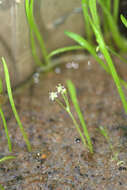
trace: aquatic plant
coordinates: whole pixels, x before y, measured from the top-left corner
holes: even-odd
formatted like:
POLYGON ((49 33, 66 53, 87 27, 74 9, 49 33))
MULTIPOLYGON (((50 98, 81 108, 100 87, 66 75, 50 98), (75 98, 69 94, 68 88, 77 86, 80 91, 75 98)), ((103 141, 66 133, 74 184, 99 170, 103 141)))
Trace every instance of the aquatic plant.
POLYGON ((12 151, 12 145, 11 140, 9 134, 7 125, 5 117, 1 106, 0 107, 0 115, 2 119, 5 132, 8 143, 8 148, 11 153, 12 151))
POLYGON ((112 161, 113 160, 119 161, 118 160, 118 152, 115 151, 113 146, 110 140, 110 138, 107 130, 106 127, 102 126, 100 126, 99 125, 98 130, 104 137, 108 143, 109 145, 109 147, 113 155, 112 161))
MULTIPOLYGON (((101 10, 100 16, 101 20, 101 27, 103 31, 104 35, 104 38, 108 46, 113 47, 111 48, 116 48, 122 51, 126 52, 127 48, 127 41, 120 33, 118 27, 119 8, 119 0, 116 0, 112 2, 111 0, 98 0, 98 6, 100 6, 101 10)), ((93 38, 93 31, 88 18, 87 15, 89 15, 89 5, 90 1, 85 0, 81 0, 81 2, 83 13, 85 29, 86 38, 89 42, 94 43, 92 42, 93 38)), ((92 15, 93 13, 96 19, 97 17, 95 16, 97 16, 95 12, 96 11, 95 7, 96 1, 92 1, 93 6, 91 10, 90 11, 92 15)))
POLYGON ((3 186, 0 184, 0 190, 5 190, 3 186))
MULTIPOLYGON (((122 84, 127 87, 127 86, 126 82, 119 77, 117 73, 111 57, 109 51, 109 50, 113 52, 114 52, 111 48, 107 47, 106 42, 105 44, 104 38, 102 34, 99 17, 97 12, 96 1, 97 0, 89 0, 89 2, 87 2, 87 6, 89 7, 89 11, 90 13, 89 15, 87 10, 85 13, 87 18, 89 22, 94 34, 96 38, 96 43, 97 41, 99 51, 103 54, 104 57, 107 64, 106 65, 102 59, 98 57, 96 50, 96 46, 90 43, 90 42, 79 35, 72 32, 65 32, 65 34, 71 38, 79 44, 78 48, 76 49, 80 49, 80 47, 81 47, 88 51, 96 60, 104 69, 107 72, 111 75, 115 83, 119 94, 125 111, 127 114, 127 104, 124 93, 122 89, 121 84, 122 84)), ((63 52, 72 50, 76 50, 75 46, 71 46, 66 48, 66 47, 58 49, 50 53, 49 56, 53 56, 56 54, 63 52)), ((86 4, 84 4, 83 9, 86 5, 86 4)), ((85 1, 84 2, 86 3, 85 1)), ((117 53, 116 54, 117 56, 117 53)))
MULTIPOLYGON (((13 98, 11 86, 10 80, 9 73, 5 59, 2 56, 2 62, 4 70, 5 78, 5 79, 7 90, 8 95, 9 99, 12 109, 13 112, 19 127, 26 143, 28 150, 29 151, 31 151, 31 146, 26 133, 23 127, 18 114, 17 112, 13 98)), ((3 121, 6 134, 8 141, 9 150, 12 151, 12 147, 10 139, 8 133, 8 131, 4 115, 2 110, 0 108, 0 113, 3 121)), ((0 89, 2 89, 1 87, 0 89)))
POLYGON ((117 27, 118 21, 118 17, 119 9, 118 11, 119 5, 119 0, 115 0, 113 4, 113 10, 112 12, 114 13, 111 13, 111 2, 112 4, 111 0, 110 1, 110 9, 109 9, 105 6, 106 2, 107 1, 98 0, 98 2, 100 5, 102 9, 106 19, 104 21, 105 22, 103 22, 106 29, 105 33, 104 31, 104 36, 107 36, 107 38, 106 42, 109 43, 110 46, 113 47, 113 44, 117 46, 120 52, 121 51, 126 52, 127 50, 127 40, 120 34, 118 26, 117 27), (113 38, 113 42, 112 40, 113 38), (105 21, 106 20, 106 23, 105 21))
POLYGON ((70 97, 72 101, 78 116, 82 127, 82 130, 81 130, 79 125, 71 111, 71 109, 68 97, 67 90, 65 87, 60 84, 56 87, 57 91, 49 93, 49 98, 51 101, 55 101, 68 113, 74 124, 78 132, 85 147, 87 147, 89 149, 90 153, 93 153, 93 148, 90 136, 89 135, 86 124, 85 123, 84 118, 81 112, 78 102, 76 94, 76 91, 73 83, 69 80, 68 79, 67 84, 68 89, 70 96, 70 97), (64 103, 60 100, 59 96, 61 96, 64 101, 64 103), (83 129, 83 133, 82 131, 83 129))
POLYGON ((6 156, 2 158, 0 158, 0 163, 1 163, 8 160, 13 159, 17 158, 15 157, 17 156, 6 156))
POLYGON ((11 153, 12 149, 12 146, 11 139, 10 139, 8 130, 6 121, 2 108, 2 106, 5 100, 5 98, 3 94, 3 88, 2 81, 0 78, 0 115, 2 119, 5 132, 8 143, 8 148, 11 153))
POLYGON ((127 20, 121 13, 120 17, 122 22, 125 26, 127 29, 127 20))
POLYGON ((83 13, 84 20, 85 32, 86 35, 85 35, 88 41, 92 43, 92 40, 93 32, 88 19, 87 20, 87 16, 89 13, 88 1, 86 0, 81 0, 82 9, 83 13))
POLYGON ((25 0, 25 5, 27 20, 29 25, 30 35, 30 40, 31 44, 32 52, 35 62, 38 66, 40 66, 47 67, 45 66, 50 65, 50 59, 48 57, 48 53, 46 49, 44 40, 42 36, 39 31, 39 30, 35 21, 34 14, 34 0, 25 0), (42 60, 40 60, 39 56, 38 56, 36 47, 35 38, 36 38, 38 42, 41 49, 42 55, 43 55, 44 63, 43 65, 42 60))

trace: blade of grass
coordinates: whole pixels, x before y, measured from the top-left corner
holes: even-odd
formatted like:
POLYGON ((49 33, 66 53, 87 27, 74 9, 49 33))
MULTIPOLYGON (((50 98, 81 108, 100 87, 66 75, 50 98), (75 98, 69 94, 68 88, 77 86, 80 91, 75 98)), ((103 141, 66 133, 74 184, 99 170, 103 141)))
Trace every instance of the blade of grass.
POLYGON ((111 2, 112 4, 111 0, 105 0, 107 1, 103 0, 106 2, 107 8, 109 11, 110 13, 111 9, 111 2))
MULTIPOLYGON (((65 34, 69 37, 73 39, 75 41, 81 45, 79 46, 81 46, 90 53, 103 68, 108 74, 112 74, 111 73, 108 67, 103 61, 103 60, 99 58, 96 52, 96 47, 95 47, 89 43, 89 42, 79 35, 75 33, 66 31, 65 34)), ((120 81, 122 85, 126 88, 127 88, 127 84, 124 80, 120 78, 120 81)))
POLYGON ((89 43, 89 42, 79 35, 75 33, 66 31, 65 34, 81 45, 84 49, 88 51, 96 60, 103 68, 106 72, 110 74, 110 70, 109 69, 102 60, 103 59, 100 59, 96 53, 96 47, 95 47, 89 43))
POLYGON ((12 146, 11 139, 10 139, 8 130, 6 121, 4 115, 3 111, 0 105, 0 115, 2 119, 5 132, 8 143, 8 147, 10 152, 12 152, 12 146))
POLYGON ((3 186, 0 184, 0 190, 5 190, 3 186))
POLYGON ((6 156, 0 159, 0 163, 11 159, 15 159, 17 157, 13 156, 6 156))
POLYGON ((76 94, 76 90, 73 83, 69 80, 67 80, 67 85, 71 99, 74 105, 76 111, 78 115, 81 125, 83 129, 84 135, 86 138, 90 152, 93 153, 93 148, 90 136, 89 135, 86 124, 85 123, 84 118, 81 112, 78 102, 76 94))
POLYGON ((88 147, 85 139, 82 133, 82 131, 81 131, 79 126, 76 120, 72 114, 71 111, 67 110, 66 110, 73 122, 75 127, 76 127, 76 128, 78 132, 85 147, 88 147))
POLYGON ((45 63, 46 65, 50 64, 50 60, 48 59, 48 55, 45 45, 44 40, 38 29, 38 28, 35 22, 33 11, 34 0, 29 1, 31 2, 30 5, 30 12, 31 26, 39 43, 41 48, 42 54, 44 58, 45 63))
POLYGON ((25 0, 25 5, 27 20, 29 25, 30 35, 30 39, 32 54, 36 64, 39 66, 42 66, 42 64, 38 56, 36 51, 36 47, 34 37, 33 30, 31 26, 32 25, 30 13, 29 2, 29 0, 25 0))
MULTIPOLYGON (((99 18, 97 12, 96 0, 89 0, 89 7, 92 17, 93 22, 96 26, 99 31, 100 31, 100 23, 99 18)), ((87 15, 87 17, 88 19, 89 15, 87 15)), ((85 13, 87 14, 87 12, 85 13)))
POLYGON ((2 94, 3 90, 2 80, 0 78, 0 94, 2 94))
POLYGON ((96 26, 96 22, 95 24, 89 16, 89 20, 92 27, 94 31, 96 38, 97 41, 99 45, 101 51, 104 56, 108 66, 112 75, 113 79, 115 83, 119 94, 124 108, 126 114, 127 112, 127 104, 124 93, 121 86, 119 77, 114 66, 113 62, 107 49, 102 35, 100 31, 96 26))
POLYGON ((123 63, 127 63, 127 60, 118 53, 111 48, 112 47, 106 46, 108 48, 106 49, 110 51, 108 52, 110 52, 114 55, 119 58, 119 61, 120 59, 123 63))
MULTIPOLYGON (((37 64, 41 66, 42 64, 40 60, 39 62, 39 59, 35 50, 36 49, 35 47, 34 34, 37 39, 41 48, 42 56, 43 54, 44 60, 46 65, 50 64, 50 60, 49 60, 47 51, 45 45, 43 38, 39 31, 35 21, 34 16, 33 10, 34 0, 25 0, 26 13, 28 22, 29 23, 30 31, 30 36, 32 48, 34 50, 32 50, 34 57, 37 62, 37 64)), ((44 64, 43 65, 44 67, 44 64)))
MULTIPOLYGON (((104 5, 103 1, 99 0, 98 1, 98 2, 100 5, 102 9, 105 13, 106 14, 108 19, 109 29, 111 31, 112 35, 112 37, 114 41, 118 47, 121 51, 127 51, 127 43, 126 39, 121 36, 116 23, 115 22, 112 15, 111 14, 106 8, 104 5)), ((95 22, 94 24, 96 25, 95 22)))
POLYGON ((127 29, 127 20, 121 13, 120 17, 122 22, 125 26, 127 29))
POLYGON ((58 54, 70 51, 76 50, 80 50, 85 49, 83 47, 76 45, 72 46, 70 46, 62 48, 57 49, 51 52, 51 53, 47 56, 51 58, 52 57, 58 54))
POLYGON ((115 152, 114 148, 111 142, 110 141, 109 135, 107 130, 106 127, 100 126, 99 126, 98 130, 105 138, 109 145, 109 147, 111 150, 113 154, 113 160, 117 160, 118 162, 118 152, 115 152))
POLYGON ((20 128, 22 134, 26 143, 28 150, 29 151, 31 151, 31 146, 26 133, 21 122, 15 106, 14 100, 13 99, 11 87, 9 74, 8 70, 7 65, 4 58, 2 56, 2 62, 4 70, 5 76, 5 78, 7 89, 9 99, 12 109, 13 112, 17 122, 20 128))
MULTIPOLYGON (((2 119, 5 132, 8 143, 8 148, 10 152, 12 152, 12 148, 11 139, 10 139, 8 130, 6 121, 2 108, 2 102, 0 102, 0 115, 2 119)), ((1 78, 0 81, 0 96, 3 92, 3 86, 1 78)))
POLYGON ((114 2, 113 0, 113 17, 116 24, 118 23, 119 9, 119 0, 115 0, 114 2))
POLYGON ((37 54, 37 51, 35 43, 33 31, 30 31, 30 39, 32 54, 36 64, 39 66, 40 66, 44 65, 40 59, 39 58, 37 54))
POLYGON ((83 13, 84 18, 85 28, 86 37, 90 43, 92 40, 92 33, 93 33, 91 29, 91 27, 87 18, 88 10, 88 1, 86 0, 81 0, 81 2, 83 13), (86 13, 87 11, 87 15, 86 13))

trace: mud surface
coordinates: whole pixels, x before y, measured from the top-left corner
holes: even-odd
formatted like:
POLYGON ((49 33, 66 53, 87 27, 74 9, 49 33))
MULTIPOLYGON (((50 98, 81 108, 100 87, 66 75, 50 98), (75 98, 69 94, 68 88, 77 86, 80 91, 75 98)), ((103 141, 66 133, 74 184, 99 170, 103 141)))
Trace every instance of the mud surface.
MULTIPOLYGON (((127 190, 127 117, 124 112, 120 99, 115 86, 110 76, 104 72, 102 68, 91 58, 80 64, 78 69, 67 69, 66 64, 52 72, 40 75, 38 83, 38 78, 34 79, 36 81, 28 85, 14 97, 17 109, 19 112, 21 120, 29 136, 29 138, 33 148, 31 153, 28 152, 18 126, 14 118, 9 104, 3 107, 4 109, 8 123, 9 130, 13 144, 13 153, 9 155, 5 133, 2 126, 0 126, 0 156, 16 155, 16 159, 0 163, 0 183, 4 186, 5 190, 88 190, 122 190, 127 190), (84 147, 76 130, 69 116, 55 103, 49 101, 49 92, 55 89, 55 86, 59 83, 66 85, 66 79, 71 79, 76 86, 80 106, 85 118, 92 140, 94 148, 94 155, 91 157, 88 152, 84 147), (112 152, 103 136, 97 131, 97 127, 101 125, 106 126, 109 133, 110 139, 116 153, 118 153, 118 160, 122 161, 121 165, 119 161, 114 161, 112 152)), ((72 105, 72 110, 77 119, 77 117, 72 105)), ((124 67, 124 76, 127 74, 124 67)), ((127 90, 125 90, 126 96, 127 94, 127 90)))

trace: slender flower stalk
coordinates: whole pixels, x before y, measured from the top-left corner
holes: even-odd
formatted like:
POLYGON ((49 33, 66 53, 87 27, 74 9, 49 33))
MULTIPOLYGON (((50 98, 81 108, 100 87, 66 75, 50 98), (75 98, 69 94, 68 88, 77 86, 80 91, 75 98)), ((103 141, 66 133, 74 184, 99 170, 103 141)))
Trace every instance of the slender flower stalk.
MULTIPOLYGON (((70 105, 68 97, 67 90, 63 85, 59 84, 58 85, 57 87, 56 85, 56 89, 58 89, 54 92, 50 92, 49 95, 49 99, 52 101, 56 101, 68 114, 72 120, 79 134, 84 146, 89 149, 90 153, 93 153, 93 149, 92 144, 90 144, 91 141, 90 140, 87 129, 85 131, 84 128, 84 126, 82 126, 83 130, 83 131, 84 131, 87 132, 86 134, 82 134, 85 133, 81 130, 79 125, 71 111, 70 105), (64 101, 64 104, 59 98, 60 95, 64 101)), ((71 98, 72 100, 72 97, 71 98)), ((76 111, 77 113, 77 110, 76 111)))

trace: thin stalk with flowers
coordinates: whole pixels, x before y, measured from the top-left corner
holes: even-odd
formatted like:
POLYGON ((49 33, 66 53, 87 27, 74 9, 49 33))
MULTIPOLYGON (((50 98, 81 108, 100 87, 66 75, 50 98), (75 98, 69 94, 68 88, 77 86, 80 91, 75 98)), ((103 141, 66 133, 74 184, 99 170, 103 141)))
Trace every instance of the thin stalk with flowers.
POLYGON ((63 85, 59 84, 57 85, 59 86, 56 86, 57 91, 53 92, 50 92, 49 97, 49 98, 51 101, 55 101, 68 113, 74 124, 74 125, 76 128, 79 134, 84 146, 88 148, 91 154, 92 152, 93 154, 93 150, 92 146, 90 147, 88 143, 87 144, 88 140, 86 141, 85 137, 83 137, 87 135, 84 134, 83 136, 83 132, 82 132, 78 123, 73 115, 71 111, 70 105, 68 97, 67 90, 63 85), (64 101, 64 103, 61 103, 63 102, 59 100, 59 96, 61 96, 64 101))

